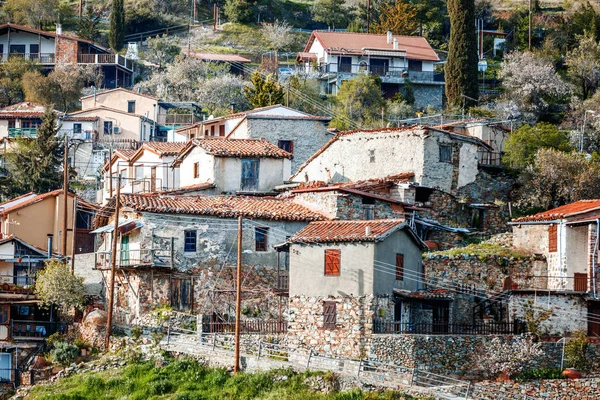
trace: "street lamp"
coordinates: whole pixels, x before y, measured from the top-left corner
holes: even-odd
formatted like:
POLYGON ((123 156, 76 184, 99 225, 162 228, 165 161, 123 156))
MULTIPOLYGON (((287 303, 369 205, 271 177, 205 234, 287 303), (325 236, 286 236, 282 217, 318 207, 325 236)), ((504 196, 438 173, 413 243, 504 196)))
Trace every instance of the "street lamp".
POLYGON ((580 146, 579 151, 582 152, 583 152, 583 146, 585 130, 587 113, 596 114, 596 111, 592 110, 585 110, 584 114, 584 118, 581 135, 580 140, 580 146))

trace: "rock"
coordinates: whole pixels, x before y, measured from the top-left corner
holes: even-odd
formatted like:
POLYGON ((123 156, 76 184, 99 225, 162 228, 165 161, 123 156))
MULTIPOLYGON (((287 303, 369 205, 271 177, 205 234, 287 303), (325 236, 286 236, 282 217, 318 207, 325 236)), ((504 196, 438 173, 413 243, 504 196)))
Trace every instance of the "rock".
POLYGON ((98 327, 105 326, 107 321, 107 312, 103 311, 104 310, 95 309, 86 316, 83 322, 84 325, 89 326, 93 326, 98 327))

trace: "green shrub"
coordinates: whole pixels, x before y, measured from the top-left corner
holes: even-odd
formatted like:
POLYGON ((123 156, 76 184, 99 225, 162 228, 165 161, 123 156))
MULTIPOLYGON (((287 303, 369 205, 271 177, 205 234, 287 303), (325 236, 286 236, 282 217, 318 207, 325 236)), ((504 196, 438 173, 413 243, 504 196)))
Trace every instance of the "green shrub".
POLYGON ((164 336, 164 334, 159 330, 154 330, 151 334, 152 341, 154 346, 158 346, 158 345, 164 336))
POLYGON ((528 380, 551 379, 562 379, 567 378, 562 374, 562 370, 559 368, 541 368, 537 369, 532 369, 526 370, 514 377, 515 381, 520 382, 528 380))
POLYGON ((137 340, 141 337, 143 333, 143 329, 141 326, 137 325, 131 328, 131 337, 136 340, 137 340))
POLYGON ((572 336, 565 345, 565 365, 580 370, 585 370, 588 366, 586 355, 588 344, 587 336, 585 332, 581 331, 575 331, 572 336))
POLYGON ((77 338, 73 343, 78 349, 91 349, 92 347, 90 343, 85 340, 81 338, 77 338))
POLYGON ((55 348, 52 352, 55 361, 61 365, 67 365, 71 364, 80 353, 80 351, 78 347, 72 344, 65 342, 56 342, 54 345, 55 348))

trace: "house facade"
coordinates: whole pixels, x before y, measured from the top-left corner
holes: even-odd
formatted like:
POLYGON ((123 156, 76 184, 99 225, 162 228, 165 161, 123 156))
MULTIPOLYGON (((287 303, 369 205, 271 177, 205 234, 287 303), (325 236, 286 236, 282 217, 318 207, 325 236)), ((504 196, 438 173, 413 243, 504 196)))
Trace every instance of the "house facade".
POLYGON ((43 116, 46 111, 47 107, 40 104, 29 102, 21 102, 0 109, 0 138, 7 138, 11 139, 22 138, 33 138, 37 137, 37 128, 41 125, 43 116))
POLYGON ((245 193, 273 193, 275 187, 282 184, 289 177, 292 155, 264 139, 242 139, 205 138, 201 139, 192 139, 180 153, 174 164, 180 169, 180 181, 182 187, 203 184, 210 184, 214 186, 213 192, 220 194, 245 193))
POLYGON ((321 80, 328 93, 336 94, 344 81, 363 73, 380 76, 385 97, 391 97, 398 92, 406 91, 406 86, 410 85, 413 91, 416 107, 423 108, 430 106, 439 108, 443 107, 444 74, 434 72, 434 66, 440 59, 424 37, 393 35, 390 31, 386 34, 373 34, 342 32, 313 31, 304 51, 299 54, 298 60, 307 72, 311 72, 315 63, 321 80))
POLYGON ((93 108, 72 112, 67 119, 96 119, 96 133, 95 138, 97 142, 110 142, 115 139, 121 140, 148 141, 155 137, 157 130, 156 124, 150 119, 142 115, 134 113, 130 113, 116 109, 103 106, 98 106, 93 108))
POLYGON ((426 247, 402 219, 390 220, 313 222, 289 239, 289 292, 290 296, 288 337, 292 344, 330 353, 351 356, 359 356, 367 351, 369 340, 376 324, 385 321, 409 323, 418 314, 411 303, 402 301, 396 294, 417 292, 421 289, 422 261, 421 251, 426 247))
POLYGON ((194 125, 175 131, 180 135, 191 138, 198 138, 215 136, 239 139, 259 139, 263 138, 293 155, 291 170, 294 171, 328 141, 332 136, 327 127, 331 118, 311 115, 280 105, 265 107, 206 120, 194 125))
POLYGON ((39 63, 44 71, 51 71, 58 65, 72 64, 97 66, 102 70, 104 78, 103 86, 107 88, 124 87, 130 87, 133 83, 133 78, 136 66, 133 61, 111 51, 96 43, 64 34, 59 23, 56 28, 56 32, 50 32, 10 23, 0 24, 0 52, 2 60, 7 60, 11 57, 19 57, 39 63))
MULTIPOLYGON (((274 198, 218 196, 154 194, 125 194, 120 196, 122 208, 119 225, 117 281, 121 283, 118 294, 117 312, 123 320, 131 321, 141 318, 159 304, 169 304, 176 309, 226 319, 231 317, 233 279, 237 257, 238 216, 243 218, 242 235, 242 261, 245 279, 244 283, 245 301, 255 300, 257 305, 265 301, 265 295, 273 295, 284 273, 287 279, 287 270, 281 270, 280 254, 274 247, 304 227, 308 222, 325 219, 324 215, 292 202, 274 198)), ((115 224, 108 215, 114 208, 114 199, 105 206, 105 211, 96 221, 96 266, 108 280, 112 236, 115 224)))

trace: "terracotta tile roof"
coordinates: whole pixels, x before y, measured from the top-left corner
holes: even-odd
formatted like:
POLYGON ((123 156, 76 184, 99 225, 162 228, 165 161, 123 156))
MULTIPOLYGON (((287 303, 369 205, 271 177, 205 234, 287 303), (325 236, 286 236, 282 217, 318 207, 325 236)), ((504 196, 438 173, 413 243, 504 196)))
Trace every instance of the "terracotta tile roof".
POLYGON ((232 54, 203 53, 191 52, 184 51, 184 53, 188 55, 193 58, 209 61, 229 62, 246 63, 250 63, 251 60, 238 55, 232 54))
POLYGON ((197 146, 203 149, 209 154, 219 157, 248 157, 271 158, 293 158, 293 155, 281 149, 264 139, 238 139, 216 138, 203 138, 199 139, 193 139, 188 142, 184 150, 180 152, 177 163, 181 162, 187 153, 197 146))
POLYGON ((153 150, 161 155, 166 156, 173 156, 177 155, 186 147, 187 143, 185 142, 145 142, 140 149, 147 148, 153 150))
MULTIPOLYGON (((313 42, 316 38, 326 50, 329 54, 347 54, 360 55, 364 54, 364 49, 372 49, 393 51, 393 44, 387 44, 387 34, 375 34, 343 32, 313 31, 303 52, 309 52, 313 42)), ((395 35, 392 37, 398 40, 398 49, 406 51, 406 59, 429 61, 439 61, 439 57, 425 38, 420 36, 409 36, 395 35)))
POLYGON ((45 112, 47 108, 46 106, 38 103, 28 102, 21 102, 0 109, 0 119, 7 118, 23 118, 28 117, 33 118, 42 117, 45 112))
MULTIPOLYGON (((61 195, 63 191, 61 188, 53 191, 37 195, 31 192, 0 204, 0 216, 3 216, 7 214, 39 202, 47 198, 61 195), (22 200, 24 201, 17 201, 22 200)), ((71 197, 77 197, 79 203, 90 209, 97 209, 98 207, 91 204, 74 194, 69 192, 68 195, 71 197)))
POLYGON ((60 119, 66 121, 76 121, 89 122, 93 122, 99 120, 99 117, 95 116, 82 117, 67 115, 60 119))
MULTIPOLYGON (((96 97, 97 97, 117 91, 127 92, 127 93, 139 96, 144 97, 155 100, 159 100, 159 98, 154 96, 142 93, 139 93, 135 91, 124 88, 114 88, 116 89, 111 89, 99 92, 96 93, 96 97)), ((89 95, 81 97, 80 100, 94 97, 93 93, 92 95, 89 95)))
POLYGON ((137 150, 119 149, 114 151, 112 158, 103 165, 102 171, 106 171, 110 168, 108 167, 113 164, 119 158, 125 161, 130 162, 137 153, 138 153, 139 149, 137 150))
POLYGON ((585 213, 598 210, 600 209, 600 199, 595 199, 593 200, 583 200, 562 206, 546 211, 535 214, 514 219, 513 222, 524 222, 545 221, 549 221, 561 219, 567 219, 574 216, 585 213))
POLYGON ((181 195, 186 194, 193 192, 201 191, 211 189, 215 187, 215 184, 210 182, 205 182, 197 184, 184 186, 174 189, 170 189, 162 191, 155 193, 176 195, 177 194, 181 195))
POLYGON ((404 219, 394 219, 392 220, 364 220, 356 221, 352 220, 340 221, 330 221, 312 222, 288 240, 292 243, 319 243, 336 242, 379 241, 395 230, 404 226, 404 219), (366 231, 370 228, 370 232, 366 231))
MULTIPOLYGON (((236 218, 240 216, 259 219, 293 221, 316 221, 326 219, 322 214, 312 211, 305 207, 294 202, 273 198, 229 196, 184 195, 180 196, 164 195, 151 193, 149 194, 124 194, 120 196, 122 206, 131 208, 136 211, 156 213, 177 214, 207 215, 225 218, 236 218)), ((114 209, 114 198, 104 207, 110 210, 114 209)))
POLYGON ((145 116, 138 114, 133 113, 129 113, 125 111, 104 106, 105 105, 97 105, 96 107, 90 108, 83 110, 76 111, 71 113, 70 116, 78 116, 81 114, 92 113, 99 110, 104 110, 120 114, 127 116, 130 116, 138 118, 146 118, 145 116))

